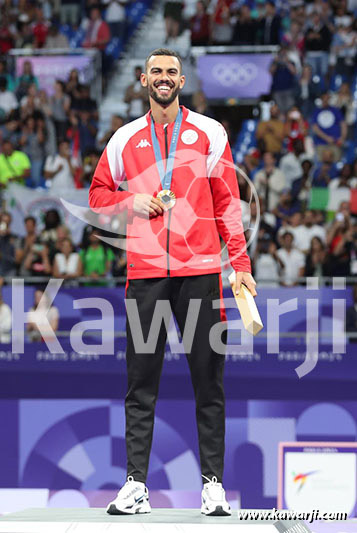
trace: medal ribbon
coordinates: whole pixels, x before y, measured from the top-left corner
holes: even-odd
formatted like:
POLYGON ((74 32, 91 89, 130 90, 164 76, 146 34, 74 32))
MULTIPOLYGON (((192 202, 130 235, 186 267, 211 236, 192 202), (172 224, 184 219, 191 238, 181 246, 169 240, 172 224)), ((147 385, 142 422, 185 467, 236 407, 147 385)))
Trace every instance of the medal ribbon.
POLYGON ((161 152, 158 139, 156 134, 154 121, 151 115, 151 134, 155 157, 156 162, 159 174, 162 187, 163 190, 167 189, 170 190, 176 150, 179 134, 180 129, 182 121, 182 112, 181 108, 180 108, 175 121, 166 166, 166 171, 164 166, 161 152))

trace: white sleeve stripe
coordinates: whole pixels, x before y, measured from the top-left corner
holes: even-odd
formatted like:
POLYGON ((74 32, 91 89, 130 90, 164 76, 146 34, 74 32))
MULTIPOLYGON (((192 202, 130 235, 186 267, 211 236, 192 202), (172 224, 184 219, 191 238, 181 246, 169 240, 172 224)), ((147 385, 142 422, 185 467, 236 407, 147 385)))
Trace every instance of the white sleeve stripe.
POLYGON ((213 119, 189 110, 186 121, 194 125, 206 134, 210 143, 207 158, 207 171, 208 177, 210 177, 216 165, 222 156, 225 150, 227 142, 227 135, 225 130, 220 123, 213 119))
POLYGON ((122 156, 123 151, 126 145, 133 136, 139 131, 147 126, 147 121, 146 116, 143 116, 138 119, 131 122, 120 128, 112 137, 108 143, 107 148, 107 158, 112 178, 116 186, 118 187, 125 177, 124 166, 122 156))

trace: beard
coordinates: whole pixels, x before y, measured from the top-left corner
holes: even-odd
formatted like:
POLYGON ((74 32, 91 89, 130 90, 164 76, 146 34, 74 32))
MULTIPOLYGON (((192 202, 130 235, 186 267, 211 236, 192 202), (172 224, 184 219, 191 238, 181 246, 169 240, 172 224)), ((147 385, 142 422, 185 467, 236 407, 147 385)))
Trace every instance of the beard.
MULTIPOLYGON (((153 85, 149 85, 149 95, 154 101, 160 105, 165 107, 170 105, 176 98, 180 92, 180 90, 181 90, 179 86, 169 87, 173 90, 170 96, 160 96, 153 85)), ((164 84, 159 84, 162 85, 164 84)))

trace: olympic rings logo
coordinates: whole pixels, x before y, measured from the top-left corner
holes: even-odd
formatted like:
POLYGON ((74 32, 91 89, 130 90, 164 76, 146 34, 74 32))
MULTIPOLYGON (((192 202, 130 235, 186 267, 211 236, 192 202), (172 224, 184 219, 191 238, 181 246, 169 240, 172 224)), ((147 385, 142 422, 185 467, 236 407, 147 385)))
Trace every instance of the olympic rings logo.
POLYGON ((213 77, 222 85, 226 87, 231 87, 235 85, 243 87, 249 85, 257 77, 258 73, 258 69, 256 65, 252 63, 247 62, 242 64, 238 63, 233 63, 229 64, 223 63, 218 63, 213 67, 212 72, 213 77))

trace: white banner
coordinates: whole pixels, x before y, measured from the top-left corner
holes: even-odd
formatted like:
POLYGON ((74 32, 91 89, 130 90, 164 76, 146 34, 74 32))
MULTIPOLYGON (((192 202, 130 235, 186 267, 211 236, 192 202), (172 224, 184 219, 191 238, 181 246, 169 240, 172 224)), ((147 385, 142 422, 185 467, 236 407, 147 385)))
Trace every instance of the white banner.
POLYGON ((24 218, 30 215, 36 217, 39 232, 44 228, 44 213, 50 209, 56 209, 60 216, 63 224, 69 228, 73 243, 77 245, 81 242, 83 230, 86 224, 85 222, 74 216, 65 208, 61 200, 62 199, 82 207, 88 207, 88 212, 90 212, 88 205, 88 189, 77 189, 62 193, 58 196, 46 190, 40 191, 32 189, 13 183, 8 185, 5 194, 7 209, 11 214, 13 218, 11 230, 14 235, 25 236, 25 231, 24 218))

